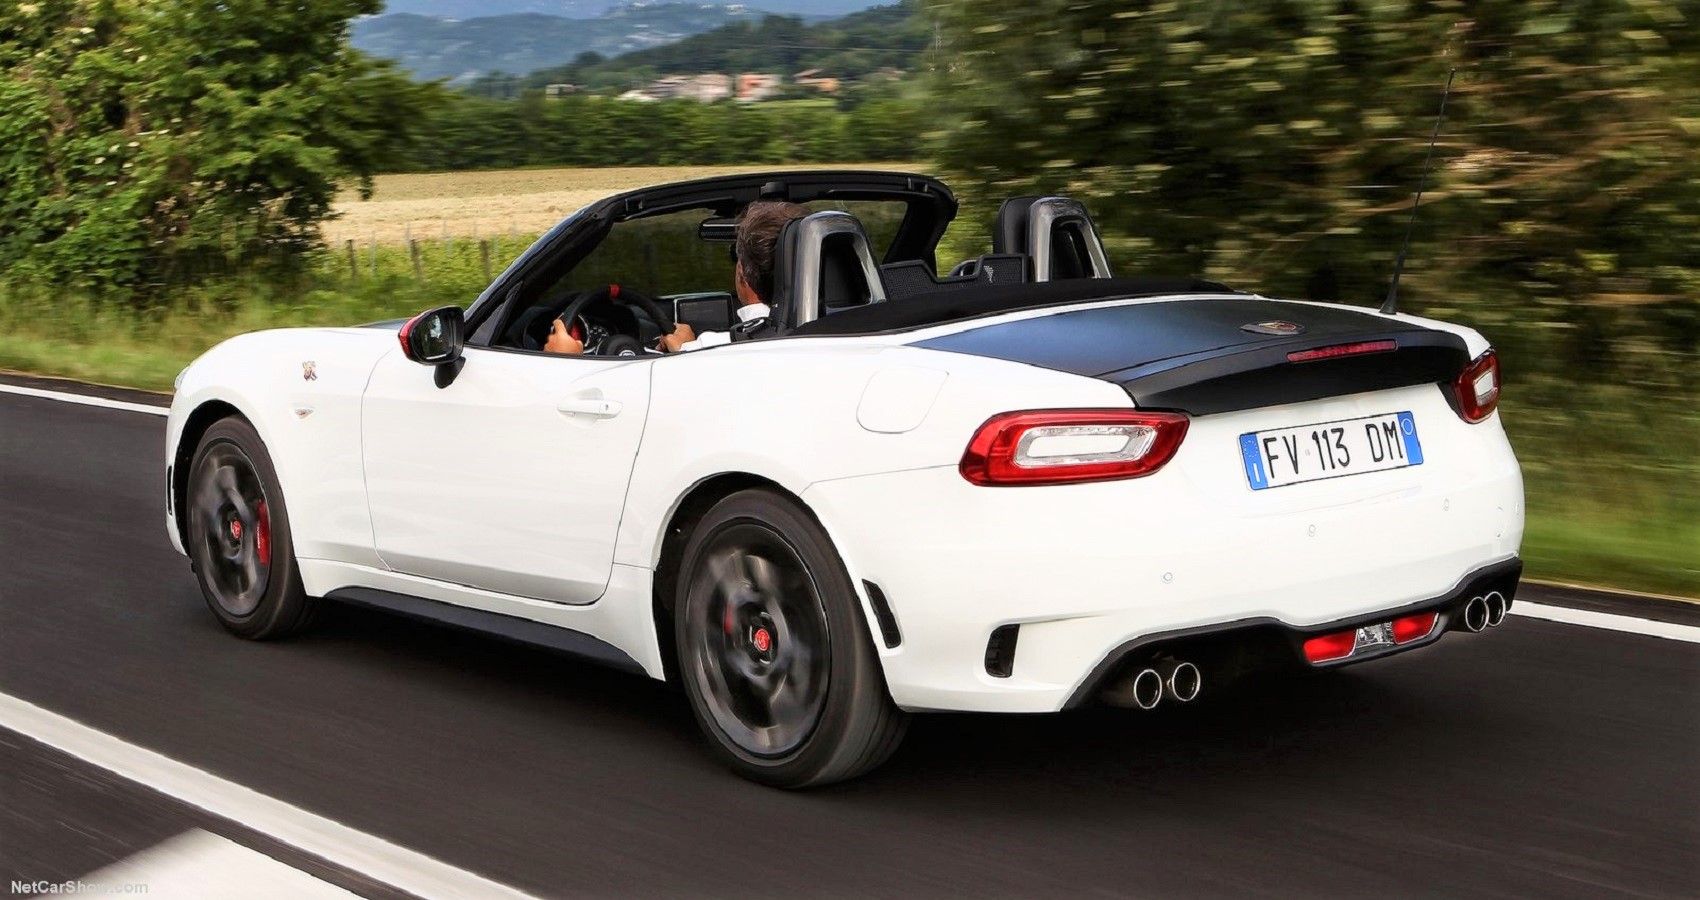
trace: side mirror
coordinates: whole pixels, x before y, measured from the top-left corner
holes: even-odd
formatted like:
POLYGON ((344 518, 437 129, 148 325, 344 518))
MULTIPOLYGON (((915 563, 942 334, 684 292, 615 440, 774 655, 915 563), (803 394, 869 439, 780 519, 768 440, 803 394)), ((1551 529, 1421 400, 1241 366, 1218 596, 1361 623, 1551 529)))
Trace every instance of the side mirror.
POLYGON ((406 322, 399 331, 398 337, 405 356, 416 363, 434 367, 438 388, 446 387, 453 382, 463 364, 462 356, 464 337, 464 312, 458 307, 446 306, 421 313, 406 322))

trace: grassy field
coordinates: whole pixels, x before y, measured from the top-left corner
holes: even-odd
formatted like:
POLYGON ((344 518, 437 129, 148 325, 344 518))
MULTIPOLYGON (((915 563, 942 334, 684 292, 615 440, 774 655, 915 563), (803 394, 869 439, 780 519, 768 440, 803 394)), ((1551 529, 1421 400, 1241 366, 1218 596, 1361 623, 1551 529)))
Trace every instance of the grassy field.
MULTIPOLYGON (((338 207, 344 216, 325 227, 333 247, 293 284, 269 279, 229 279, 179 295, 168 308, 136 312, 89 299, 0 287, 0 368, 167 391, 176 373, 208 347, 235 334, 272 327, 356 323, 408 315, 433 305, 469 302, 486 283, 475 233, 493 242, 492 267, 500 269, 541 231, 574 209, 608 194, 651 183, 744 170, 729 168, 628 168, 624 169, 557 169, 382 177, 372 200, 347 197, 338 207), (404 238, 420 238, 425 282, 415 280, 404 238), (352 273, 338 235, 357 240, 357 263, 352 273)), ((1524 547, 1529 576, 1700 597, 1700 412, 1692 404, 1668 403, 1603 387, 1522 383, 1515 367, 1509 373, 1502 416, 1525 471, 1529 524, 1524 547)))
MULTIPOLYGON (((376 177, 373 196, 362 200, 355 191, 345 192, 335 205, 337 217, 323 226, 326 239, 333 247, 351 239, 358 245, 403 243, 407 238, 430 239, 533 235, 548 229, 573 211, 612 194, 658 183, 774 169, 770 166, 563 168, 387 175, 376 177)), ((914 171, 912 164, 871 164, 853 166, 861 168, 914 171)), ((843 168, 839 166, 800 165, 794 169, 843 168)))

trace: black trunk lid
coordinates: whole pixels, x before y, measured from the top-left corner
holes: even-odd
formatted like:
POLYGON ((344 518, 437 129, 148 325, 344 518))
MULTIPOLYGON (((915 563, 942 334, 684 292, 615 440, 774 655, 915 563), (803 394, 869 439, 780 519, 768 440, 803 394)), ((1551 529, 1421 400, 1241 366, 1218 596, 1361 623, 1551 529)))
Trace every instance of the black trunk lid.
POLYGON ((1449 380, 1469 362, 1463 339, 1454 334, 1364 311, 1243 296, 1170 300, 1058 312, 1044 316, 984 326, 918 342, 916 346, 1004 359, 1106 380, 1122 385, 1140 407, 1177 410, 1203 415, 1449 380))

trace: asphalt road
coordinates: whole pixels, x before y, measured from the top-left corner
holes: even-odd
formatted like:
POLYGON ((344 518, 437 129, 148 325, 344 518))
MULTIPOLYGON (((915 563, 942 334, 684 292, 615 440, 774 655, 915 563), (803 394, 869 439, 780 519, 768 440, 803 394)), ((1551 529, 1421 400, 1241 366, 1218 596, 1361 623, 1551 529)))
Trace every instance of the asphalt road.
MULTIPOLYGON (((1700 645, 1517 617, 1485 636, 1450 636, 1429 650, 1330 675, 1262 683, 1150 715, 1108 710, 1047 717, 937 716, 918 718, 898 756, 867 779, 812 793, 781 793, 739 781, 703 754, 683 700, 665 686, 558 656, 356 609, 338 607, 313 634, 283 643, 245 643, 220 631, 163 532, 162 418, 0 393, 0 691, 402 846, 539 895, 915 896, 1536 895, 1552 897, 1693 896, 1700 892, 1700 645)), ((195 814, 136 787, 116 784, 41 745, 0 731, 0 887, 10 878, 68 878, 184 826, 195 814)), ((199 823, 243 843, 261 842, 238 823, 199 823)), ((362 891, 358 878, 323 876, 362 891)))

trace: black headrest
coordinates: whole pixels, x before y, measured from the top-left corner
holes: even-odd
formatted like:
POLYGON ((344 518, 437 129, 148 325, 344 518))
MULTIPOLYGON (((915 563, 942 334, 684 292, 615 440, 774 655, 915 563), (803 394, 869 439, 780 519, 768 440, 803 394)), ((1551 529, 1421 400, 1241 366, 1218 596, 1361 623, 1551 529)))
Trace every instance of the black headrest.
POLYGON ((788 330, 836 311, 886 300, 886 293, 865 232, 856 217, 841 211, 823 211, 789 222, 780 234, 775 250, 773 316, 788 330))
POLYGON ((1083 204, 1078 201, 1062 197, 1029 197, 1010 198, 1000 206, 993 234, 993 250, 999 254, 1025 254, 1031 261, 1033 280, 1038 282, 1078 278, 1109 278, 1113 276, 1095 227, 1083 204))

